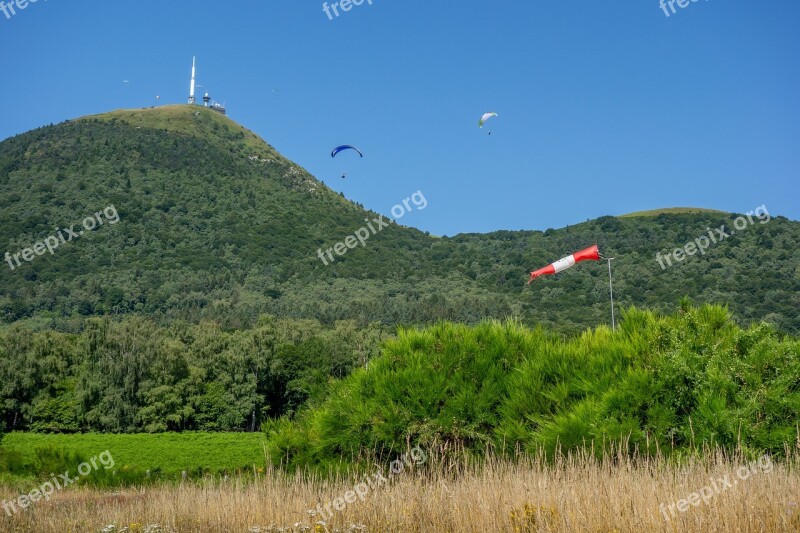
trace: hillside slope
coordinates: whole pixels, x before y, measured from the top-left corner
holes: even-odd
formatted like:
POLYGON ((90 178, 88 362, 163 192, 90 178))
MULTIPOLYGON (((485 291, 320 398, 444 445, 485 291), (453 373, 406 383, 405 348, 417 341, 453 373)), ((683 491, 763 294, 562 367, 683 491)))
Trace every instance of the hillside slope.
POLYGON ((614 261, 615 295, 620 304, 672 309, 683 294, 704 302, 730 304, 735 316, 742 319, 767 319, 786 331, 800 331, 800 223, 772 215, 767 223, 757 219, 739 234, 664 270, 654 256, 673 250, 723 224, 731 228, 735 215, 709 211, 618 218, 606 217, 558 230, 469 234, 440 239, 392 223, 328 266, 316 255, 380 216, 339 196, 244 127, 207 109, 183 105, 111 112, 34 130, 0 142, 0 253, 10 253, 0 272, 0 319, 5 324, 23 319, 44 328, 79 329, 82 316, 144 313, 160 320, 211 318, 226 327, 252 326, 260 314, 318 319, 328 324, 341 319, 390 324, 423 324, 442 319, 474 323, 484 318, 517 315, 526 323, 546 323, 566 333, 609 321, 608 280, 605 264, 586 265, 526 286, 527 272, 595 242, 614 261), (105 223, 26 262, 18 254, 93 215, 105 223), (118 213, 117 223, 101 213, 118 213))

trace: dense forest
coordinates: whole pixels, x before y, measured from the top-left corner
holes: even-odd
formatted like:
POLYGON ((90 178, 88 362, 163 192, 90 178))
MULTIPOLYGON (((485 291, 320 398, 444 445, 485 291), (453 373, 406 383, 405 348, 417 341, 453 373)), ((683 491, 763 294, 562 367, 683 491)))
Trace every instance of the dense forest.
MULTIPOLYGON (((34 329, 81 333, 87 317, 147 316, 166 328, 175 320, 216 322, 223 330, 255 328, 261 315, 316 320, 329 327, 341 320, 354 320, 360 328, 376 321, 387 326, 430 324, 442 320, 475 324, 486 318, 518 317, 526 325, 541 324, 570 335, 610 321, 607 269, 601 264, 586 265, 526 286, 527 272, 596 242, 606 256, 614 256, 614 291, 620 306, 636 305, 668 313, 684 294, 700 302, 729 304, 734 317, 743 324, 765 320, 784 332, 800 333, 800 224, 773 213, 700 253, 662 270, 655 254, 665 254, 723 225, 732 229, 736 214, 707 211, 649 214, 627 217, 606 216, 560 229, 435 237, 394 223, 328 266, 319 261, 316 250, 341 240, 364 224, 364 218, 379 216, 335 193, 249 131, 216 112, 184 106, 167 106, 154 109, 114 112, 37 129, 0 142, 0 252, 17 253, 112 205, 120 220, 102 226, 14 268, 4 262, 0 272, 0 327, 22 321, 34 329)), ((431 210, 442 199, 427 198, 431 210)))
POLYGON ((268 431, 273 461, 315 465, 361 455, 367 450, 388 449, 409 439, 426 445, 465 448, 480 454, 488 447, 500 453, 579 446, 582 442, 623 441, 632 447, 669 450, 710 443, 781 452, 782 447, 800 437, 800 341, 763 324, 740 328, 724 307, 694 307, 685 299, 675 313, 664 316, 631 308, 625 310, 617 332, 603 326, 568 339, 544 328, 529 329, 516 320, 485 322, 472 326, 444 322, 424 329, 401 329, 396 335, 376 322, 365 328, 347 320, 328 327, 316 321, 262 316, 253 329, 225 331, 208 320, 196 325, 178 321, 167 327, 139 317, 87 319, 81 334, 33 330, 19 323, 0 333, 0 414, 7 430, 70 433, 79 432, 268 431))
POLYGON ((0 333, 0 411, 7 430, 30 430, 44 432, 153 432, 195 430, 218 431, 259 431, 263 419, 293 415, 297 409, 325 393, 331 380, 349 375, 354 368, 365 366, 376 354, 387 333, 379 324, 357 328, 354 322, 337 322, 334 327, 325 327, 313 320, 285 320, 263 315, 254 329, 226 332, 209 322, 192 325, 178 321, 166 328, 146 319, 132 316, 119 321, 102 318, 88 319, 80 334, 45 331, 34 332, 18 324, 0 333))

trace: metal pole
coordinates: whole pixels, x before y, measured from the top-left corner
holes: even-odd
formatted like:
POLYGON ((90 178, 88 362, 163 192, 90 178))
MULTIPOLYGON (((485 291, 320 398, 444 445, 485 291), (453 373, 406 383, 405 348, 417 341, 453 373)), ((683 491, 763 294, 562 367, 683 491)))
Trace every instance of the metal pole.
POLYGON ((611 261, 615 258, 607 258, 608 263, 609 275, 610 298, 611 302, 612 330, 615 330, 615 316, 614 312, 613 291, 612 279, 611 268, 611 261))

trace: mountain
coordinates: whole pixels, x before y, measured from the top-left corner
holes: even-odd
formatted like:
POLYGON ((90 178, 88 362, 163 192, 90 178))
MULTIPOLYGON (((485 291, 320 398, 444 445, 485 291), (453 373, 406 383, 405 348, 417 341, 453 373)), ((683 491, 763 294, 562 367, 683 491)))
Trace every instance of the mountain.
POLYGON ((750 214, 741 230, 693 254, 665 265, 664 256, 725 226, 730 232, 738 214, 686 208, 603 217, 565 228, 542 231, 505 231, 440 238, 397 224, 338 195, 250 131, 226 117, 199 106, 177 105, 100 114, 37 129, 0 142, 0 236, 5 256, 0 272, 0 320, 6 324, 21 320, 38 328, 79 329, 84 316, 141 314, 161 321, 213 319, 226 328, 251 327, 263 313, 288 318, 313 318, 328 324, 351 318, 362 324, 422 324, 442 320, 475 323, 486 317, 518 316, 524 324, 546 324, 565 334, 610 321, 606 264, 583 265, 526 286, 527 272, 596 242, 613 261, 614 295, 618 306, 638 305, 659 311, 673 310, 683 295, 701 302, 728 304, 739 321, 768 320, 785 332, 800 332, 800 223, 772 214, 750 214))

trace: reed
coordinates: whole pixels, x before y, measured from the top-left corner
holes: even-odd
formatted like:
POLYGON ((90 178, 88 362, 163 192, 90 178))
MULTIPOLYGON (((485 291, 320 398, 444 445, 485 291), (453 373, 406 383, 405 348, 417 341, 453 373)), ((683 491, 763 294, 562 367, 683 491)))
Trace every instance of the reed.
MULTIPOLYGON (((784 458, 772 460, 769 471, 752 472, 746 480, 737 476, 737 469, 753 462, 742 452, 729 453, 718 447, 678 459, 673 456, 636 456, 621 448, 598 455, 595 450, 584 449, 558 455, 554 460, 543 455, 522 455, 512 459, 489 456, 476 461, 474 455, 432 454, 421 468, 409 469, 327 517, 313 510, 344 495, 362 479, 365 472, 324 477, 311 471, 282 472, 276 468, 260 474, 224 479, 212 476, 196 482, 109 491, 87 488, 57 492, 49 501, 41 501, 25 512, 0 516, 0 530, 7 532, 205 532, 326 532, 343 531, 402 532, 684 532, 792 532, 800 530, 800 464, 796 453, 788 449, 784 458), (668 518, 660 508, 683 499, 725 475, 734 483, 708 500, 668 518)), ((0 497, 7 499, 18 496, 0 487, 0 497)))

